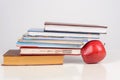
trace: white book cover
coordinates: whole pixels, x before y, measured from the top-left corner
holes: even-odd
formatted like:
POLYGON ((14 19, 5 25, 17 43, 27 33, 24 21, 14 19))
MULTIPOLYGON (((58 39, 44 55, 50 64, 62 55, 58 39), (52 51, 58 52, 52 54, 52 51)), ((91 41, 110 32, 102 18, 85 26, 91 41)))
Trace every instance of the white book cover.
POLYGON ((50 36, 63 37, 78 37, 76 38, 84 37, 88 37, 89 38, 90 37, 99 38, 99 35, 101 34, 94 34, 88 33, 90 34, 86 33, 87 34, 81 33, 66 33, 60 32, 62 33, 56 32, 27 32, 26 35, 33 36, 50 36))
POLYGON ((85 27, 79 26, 81 27, 77 26, 68 26, 54 25, 45 25, 45 31, 53 31, 57 32, 55 31, 62 32, 81 32, 94 33, 106 33, 107 31, 107 29, 102 27, 85 27))

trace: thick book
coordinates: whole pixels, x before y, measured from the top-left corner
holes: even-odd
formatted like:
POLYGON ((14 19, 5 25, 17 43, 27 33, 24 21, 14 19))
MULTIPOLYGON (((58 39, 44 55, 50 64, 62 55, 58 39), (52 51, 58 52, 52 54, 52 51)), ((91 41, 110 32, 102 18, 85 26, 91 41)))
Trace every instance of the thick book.
POLYGON ((23 55, 80 55, 80 48, 75 48, 77 49, 71 48, 45 48, 31 47, 21 47, 20 50, 20 54, 23 55))
POLYGON ((10 50, 6 52, 3 56, 3 60, 4 60, 2 65, 9 66, 20 66, 35 65, 48 65, 59 64, 63 64, 64 56, 62 55, 43 55, 37 56, 39 55, 35 56, 37 55, 33 56, 21 56, 20 54, 20 50, 10 50))
POLYGON ((44 26, 45 24, 44 31, 49 31, 47 32, 51 31, 55 31, 56 33, 56 31, 59 32, 81 32, 94 33, 104 33, 104 35, 107 31, 107 26, 91 25, 79 24, 63 23, 51 22, 45 22, 44 26))

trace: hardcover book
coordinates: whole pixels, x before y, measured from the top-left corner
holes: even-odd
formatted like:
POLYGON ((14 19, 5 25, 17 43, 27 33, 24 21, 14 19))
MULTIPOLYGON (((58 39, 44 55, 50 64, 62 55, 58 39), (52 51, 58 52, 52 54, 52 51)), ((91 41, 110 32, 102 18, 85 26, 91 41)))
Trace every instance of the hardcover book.
POLYGON ((39 55, 35 56, 36 55, 32 56, 21 56, 20 54, 20 50, 11 50, 7 51, 3 56, 3 59, 4 61, 2 65, 9 66, 19 66, 34 65, 48 65, 59 64, 63 64, 64 56, 62 55, 45 55, 37 56, 39 55))
POLYGON ((53 31, 57 32, 55 31, 62 32, 81 32, 94 33, 106 33, 107 31, 107 26, 91 25, 79 24, 63 23, 51 22, 45 22, 44 26, 45 24, 45 30, 43 31, 53 31))

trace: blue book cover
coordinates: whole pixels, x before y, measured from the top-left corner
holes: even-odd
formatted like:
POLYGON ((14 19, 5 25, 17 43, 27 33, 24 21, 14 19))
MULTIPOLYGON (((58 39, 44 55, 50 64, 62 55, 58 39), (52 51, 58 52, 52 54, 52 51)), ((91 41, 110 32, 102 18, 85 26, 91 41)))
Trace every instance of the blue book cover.
POLYGON ((27 47, 25 46, 32 47, 45 47, 58 48, 81 48, 82 45, 80 44, 57 44, 45 43, 41 43, 27 42, 19 42, 19 41, 15 44, 19 47, 25 47, 23 46, 27 47))
POLYGON ((33 36, 23 36, 22 39, 25 40, 59 40, 63 41, 61 40, 68 41, 74 41, 72 40, 77 41, 88 41, 88 39, 100 39, 97 37, 90 37, 92 38, 86 37, 54 37, 46 36, 48 37, 40 36, 35 37, 33 36))

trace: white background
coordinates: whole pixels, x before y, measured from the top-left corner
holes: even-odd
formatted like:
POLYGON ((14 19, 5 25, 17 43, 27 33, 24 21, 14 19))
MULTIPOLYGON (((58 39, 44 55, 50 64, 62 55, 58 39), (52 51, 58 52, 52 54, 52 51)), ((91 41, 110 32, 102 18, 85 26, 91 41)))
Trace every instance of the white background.
POLYGON ((47 79, 51 80, 56 79, 68 79, 77 80, 77 79, 81 80, 85 80, 89 79, 94 80, 98 79, 101 80, 115 80, 120 79, 117 75, 120 71, 119 69, 120 65, 120 50, 119 52, 120 46, 119 48, 120 42, 120 12, 120 0, 0 0, 0 56, 1 54, 0 60, 2 64, 2 54, 6 52, 7 50, 12 49, 16 49, 16 42, 18 38, 24 34, 27 30, 28 29, 32 27, 43 27, 43 23, 46 21, 62 22, 75 23, 86 24, 90 24, 103 25, 108 26, 107 34, 103 39, 106 43, 107 56, 104 61, 98 64, 94 65, 87 65, 82 62, 80 57, 72 57, 72 61, 70 57, 65 57, 65 61, 64 65, 57 66, 41 66, 33 67, 35 66, 27 67, 6 67, 0 66, 0 73, 1 80, 28 80, 26 79, 32 80, 36 80, 41 78, 43 79, 47 79), (25 76, 29 76, 30 78, 25 77, 25 76), (34 73, 34 75, 31 74, 34 73))

